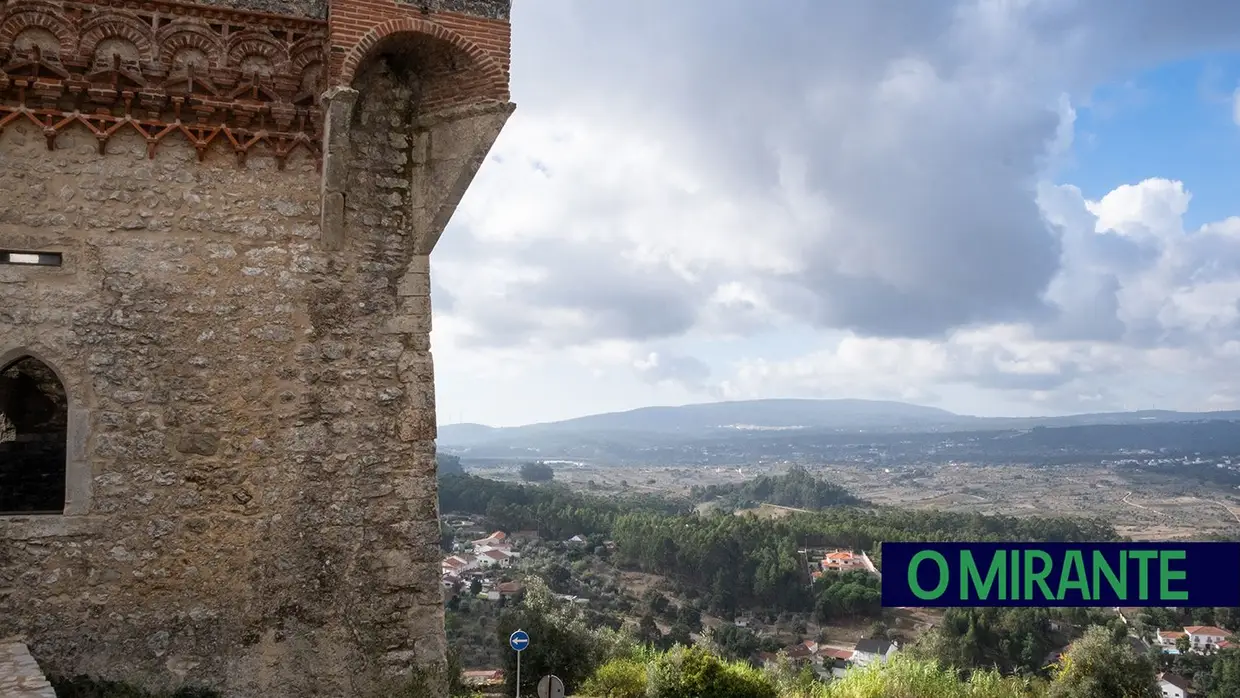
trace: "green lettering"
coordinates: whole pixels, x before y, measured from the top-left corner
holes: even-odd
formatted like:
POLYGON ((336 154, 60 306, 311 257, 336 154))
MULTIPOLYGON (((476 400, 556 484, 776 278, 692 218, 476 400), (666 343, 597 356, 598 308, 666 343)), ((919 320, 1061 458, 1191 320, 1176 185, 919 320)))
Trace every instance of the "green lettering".
POLYGON ((1033 585, 1038 585, 1041 589, 1043 598, 1047 600, 1055 600, 1056 596, 1051 591, 1045 581, 1052 569, 1052 557, 1044 551, 1038 550, 1025 550, 1024 559, 1025 574, 1024 591, 1024 600, 1034 600, 1033 585), (1034 572, 1032 564, 1035 559, 1040 560, 1043 564, 1043 570, 1034 572))
POLYGON ((1006 580, 1007 552, 1001 550, 995 553, 988 568, 985 581, 981 580, 979 570, 971 552, 967 550, 961 550, 961 563, 960 600, 965 601, 969 599, 969 589, 970 581, 977 592, 977 600, 987 600, 992 586, 998 580, 998 600, 1006 600, 1006 580))
POLYGON ((1140 564, 1138 577, 1139 591, 1138 599, 1143 600, 1148 600, 1149 596, 1149 565, 1150 561, 1159 556, 1157 551, 1143 550, 1145 551, 1129 551, 1128 556, 1130 560, 1139 560, 1140 564))
POLYGON ((1105 576, 1118 598, 1125 601, 1128 597, 1126 587, 1128 558, 1127 551, 1120 551, 1120 559, 1119 576, 1117 577, 1107 561, 1105 555, 1100 551, 1095 550, 1092 557, 1093 577, 1093 599, 1101 599, 1101 577, 1105 576))
POLYGON ((1057 600, 1064 601, 1067 590, 1074 589, 1079 591, 1083 600, 1091 600, 1082 554, 1080 550, 1068 550, 1066 555, 1059 583, 1057 600), (1068 579, 1071 573, 1076 579, 1068 579))
POLYGON ((1019 551, 1012 551, 1010 558, 1011 567, 1010 584, 1010 593, 1009 598, 1017 601, 1020 597, 1019 591, 1020 575, 1020 563, 1021 557, 1019 551))
POLYGON ((1174 571, 1170 570, 1169 564, 1171 560, 1182 560, 1186 558, 1186 550, 1165 550, 1160 552, 1160 601, 1187 601, 1189 594, 1185 591, 1170 591, 1169 582, 1174 580, 1179 581, 1186 579, 1186 572, 1181 570, 1174 571))
POLYGON ((924 600, 931 600, 939 598, 949 585, 949 571, 947 561, 939 552, 924 550, 913 556, 908 569, 908 579, 909 587, 918 598, 924 600), (939 570, 939 582, 932 592, 927 592, 920 585, 918 581, 918 569, 921 562, 928 559, 934 561, 939 570))

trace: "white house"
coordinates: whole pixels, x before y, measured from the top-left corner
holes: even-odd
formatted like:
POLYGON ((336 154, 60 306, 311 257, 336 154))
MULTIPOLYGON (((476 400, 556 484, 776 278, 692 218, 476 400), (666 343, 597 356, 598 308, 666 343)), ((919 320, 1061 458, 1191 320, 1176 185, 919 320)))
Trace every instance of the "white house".
POLYGON ((1162 696, 1166 698, 1188 698, 1189 694, 1189 682, 1184 678, 1176 674, 1167 672, 1158 675, 1159 687, 1162 696))
POLYGON ((1228 634, 1225 630, 1212 626, 1190 626, 1183 629, 1188 636, 1193 650, 1201 652, 1209 652, 1215 650, 1228 634))
POLYGON ((478 559, 472 555, 454 555, 445 559, 442 564, 442 572, 446 574, 450 573, 458 575, 477 568, 478 566, 478 559))
POLYGON ((485 552, 478 556, 478 563, 480 567, 488 568, 493 567, 508 568, 511 563, 511 556, 501 550, 493 549, 485 552))
POLYGON ((873 662, 885 663, 898 648, 897 644, 881 639, 863 639, 856 644, 851 661, 857 666, 864 667, 873 662))

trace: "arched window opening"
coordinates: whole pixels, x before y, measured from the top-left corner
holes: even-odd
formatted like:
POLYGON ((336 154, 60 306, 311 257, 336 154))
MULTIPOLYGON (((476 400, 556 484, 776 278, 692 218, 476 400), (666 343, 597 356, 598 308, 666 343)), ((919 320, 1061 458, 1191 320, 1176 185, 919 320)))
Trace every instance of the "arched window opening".
POLYGON ((66 496, 66 466, 68 423, 68 401, 65 389, 56 375, 47 365, 28 355, 0 368, 0 514, 60 514, 64 512, 66 496))

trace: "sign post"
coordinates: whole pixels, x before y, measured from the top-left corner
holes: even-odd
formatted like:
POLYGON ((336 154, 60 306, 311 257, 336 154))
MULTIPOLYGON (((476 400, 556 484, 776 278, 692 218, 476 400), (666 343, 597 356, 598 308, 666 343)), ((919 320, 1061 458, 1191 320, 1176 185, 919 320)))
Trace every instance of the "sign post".
POLYGON ((561 679, 554 675, 546 675, 540 681, 537 689, 539 698, 565 698, 565 688, 561 679))
POLYGON ((530 640, 529 635, 524 631, 519 629, 512 633, 509 639, 510 647, 517 653, 516 672, 516 698, 520 698, 521 686, 520 670, 521 662, 521 652, 528 647, 530 640))

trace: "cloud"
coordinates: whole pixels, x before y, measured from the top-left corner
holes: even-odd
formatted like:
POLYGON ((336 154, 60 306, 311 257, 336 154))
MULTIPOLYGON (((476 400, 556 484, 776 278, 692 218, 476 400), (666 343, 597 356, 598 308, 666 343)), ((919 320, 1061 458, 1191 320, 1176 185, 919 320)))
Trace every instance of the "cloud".
POLYGON ((939 397, 939 384, 1027 394, 1047 403, 1052 393, 1108 400, 1089 377, 1112 375, 1142 351, 1200 351, 1234 332, 1231 222, 1188 236, 1181 222, 1191 198, 1180 183, 1157 179, 1121 187, 1092 203, 1073 187, 1046 184, 1072 152, 1077 101, 1097 84, 1190 52, 1236 46, 1237 37, 1222 28, 1240 16, 1237 5, 1220 1, 1192 15, 1153 0, 1131 3, 1123 14, 1084 0, 838 3, 790 0, 772 8, 731 0, 584 4, 562 0, 542 0, 514 7, 514 98, 519 107, 435 252, 437 354, 478 355, 573 356, 651 383, 674 383, 699 395, 803 392, 939 397), (827 349, 805 345, 800 359, 711 357, 715 342, 795 329, 851 340, 827 349))
POLYGON ((1233 94, 1232 101, 1232 114, 1233 122, 1238 126, 1240 126, 1240 88, 1237 88, 1233 94))

